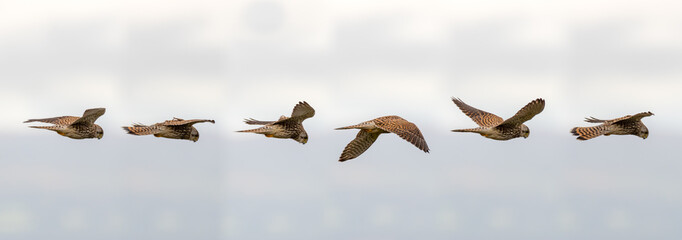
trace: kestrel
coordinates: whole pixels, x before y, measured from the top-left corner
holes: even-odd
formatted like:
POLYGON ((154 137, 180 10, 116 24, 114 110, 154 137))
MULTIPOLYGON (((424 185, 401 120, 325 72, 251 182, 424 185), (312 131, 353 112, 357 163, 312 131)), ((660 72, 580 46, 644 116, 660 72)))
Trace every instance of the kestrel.
POLYGON ((571 133, 576 136, 578 140, 587 140, 603 135, 608 136, 612 134, 619 135, 635 135, 645 139, 649 136, 649 129, 641 122, 641 118, 655 115, 650 112, 643 112, 634 115, 630 115, 610 120, 602 120, 594 118, 595 117, 586 118, 585 121, 591 123, 601 123, 600 125, 591 127, 576 127, 571 130, 571 133))
POLYGON ((67 116, 39 119, 29 119, 23 123, 36 122, 40 122, 52 124, 54 126, 29 126, 33 128, 45 129, 54 131, 63 136, 75 139, 97 138, 100 139, 103 137, 103 129, 98 125, 93 123, 105 113, 105 108, 96 108, 92 109, 89 109, 85 111, 82 117, 67 116))
POLYGON ((527 138, 529 135, 529 128, 523 123, 531 119, 536 115, 543 111, 545 104, 545 100, 540 98, 532 101, 525 106, 513 116, 505 120, 498 116, 475 108, 468 105, 459 99, 453 97, 452 100, 460 109, 460 110, 480 126, 476 128, 451 130, 454 132, 471 132, 478 133, 484 137, 499 140, 507 140, 519 137, 527 138))
POLYGON ((338 161, 343 162, 358 157, 368 149, 376 140, 381 133, 394 133, 405 140, 411 143, 428 154, 429 149, 423 136, 416 125, 398 116, 385 116, 358 124, 345 127, 336 128, 336 130, 349 129, 361 129, 355 138, 345 147, 338 161))
POLYGON ((238 131, 239 132, 250 132, 259 134, 263 134, 267 137, 282 138, 290 138, 303 144, 307 143, 308 140, 308 136, 302 124, 305 119, 313 117, 315 115, 315 111, 307 102, 303 101, 298 103, 294 108, 291 117, 282 116, 276 121, 259 121, 252 118, 245 119, 245 123, 252 125, 265 125, 261 127, 254 129, 238 131))
POLYGON ((154 124, 149 126, 140 124, 135 124, 131 127, 123 127, 129 134, 136 135, 147 135, 152 134, 156 137, 161 137, 175 139, 183 139, 190 140, 194 142, 198 141, 199 137, 199 131, 191 125, 198 123, 207 122, 216 123, 212 120, 198 119, 186 120, 178 118, 174 118, 171 120, 167 120, 163 122, 154 124))

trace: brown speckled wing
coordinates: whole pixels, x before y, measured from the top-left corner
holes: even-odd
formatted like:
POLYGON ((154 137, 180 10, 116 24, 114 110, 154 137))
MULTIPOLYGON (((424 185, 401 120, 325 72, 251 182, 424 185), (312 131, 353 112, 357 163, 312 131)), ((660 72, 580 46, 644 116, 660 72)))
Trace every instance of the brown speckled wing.
POLYGON ((595 118, 590 116, 590 117, 585 118, 585 120, 583 121, 590 123, 602 123, 607 121, 609 120, 604 120, 595 118))
POLYGON ((72 123, 71 125, 91 125, 101 116, 105 113, 105 108, 95 108, 93 109, 89 109, 85 111, 82 117, 72 123))
POLYGON ((167 126, 176 126, 185 125, 190 126, 197 123, 208 122, 215 123, 215 121, 214 120, 200 119, 185 120, 176 118, 175 119, 166 121, 160 124, 167 126))
POLYGON ((497 126, 499 128, 507 127, 512 128, 518 127, 525 122, 531 119, 536 115, 543 111, 545 106, 545 100, 540 98, 532 101, 522 108, 516 114, 497 126))
POLYGON ((293 119, 297 121, 302 121, 315 115, 315 111, 307 102, 303 101, 304 102, 299 102, 294 108, 290 119, 293 119))
POLYGON ((385 116, 373 120, 376 126, 385 131, 391 132, 396 134, 405 140, 411 143, 423 151, 429 153, 429 148, 422 134, 416 125, 400 117, 396 116, 385 116))
POLYGON ((643 112, 631 116, 631 115, 626 116, 613 121, 612 125, 613 124, 626 124, 639 121, 643 118, 646 117, 651 116, 654 114, 650 112, 643 112))
POLYGON ((369 133, 363 130, 360 130, 355 139, 350 142, 344 149, 339 159, 340 163, 348 160, 353 159, 359 156, 367 150, 376 140, 381 133, 369 133))
POLYGON ((607 127, 604 125, 598 125, 600 126, 586 127, 576 127, 571 130, 571 132, 574 136, 578 136, 577 139, 580 140, 586 140, 591 139, 597 137, 601 135, 606 131, 607 127))
POLYGON ((504 121, 502 118, 494 114, 484 111, 478 109, 468 105, 459 99, 453 97, 452 100, 464 114, 471 118, 475 123, 482 127, 493 127, 498 125, 504 121))
POLYGON ((261 121, 251 118, 243 120, 245 123, 251 125, 266 125, 274 123, 276 121, 261 121))

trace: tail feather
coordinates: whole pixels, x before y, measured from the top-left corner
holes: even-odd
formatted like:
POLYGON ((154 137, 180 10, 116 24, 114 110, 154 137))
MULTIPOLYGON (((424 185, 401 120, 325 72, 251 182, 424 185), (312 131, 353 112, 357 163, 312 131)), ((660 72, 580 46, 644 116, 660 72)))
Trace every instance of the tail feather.
POLYGON ((606 128, 602 125, 599 126, 589 127, 573 127, 575 128, 571 129, 571 133, 575 136, 579 136, 575 139, 582 140, 586 140, 594 138, 604 134, 606 128))
POLYGON ((155 126, 148 126, 140 124, 133 124, 133 126, 131 127, 122 127, 128 134, 135 135, 146 135, 155 134, 159 132, 159 129, 155 126))

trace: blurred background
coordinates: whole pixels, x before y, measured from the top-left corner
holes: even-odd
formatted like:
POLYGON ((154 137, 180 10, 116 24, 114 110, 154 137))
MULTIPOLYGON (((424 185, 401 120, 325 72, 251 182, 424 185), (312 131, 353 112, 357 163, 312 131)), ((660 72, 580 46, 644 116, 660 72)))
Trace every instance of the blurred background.
POLYGON ((603 239, 682 239, 682 155, 678 149, 682 138, 682 97, 682 3, 668 0, 626 1, 583 0, 561 1, 460 1, 438 0, 366 1, 272 0, 243 1, 1 1, 0 6, 0 239, 603 239), (453 95, 474 106, 507 118, 536 97, 547 100, 545 111, 528 122, 531 137, 502 142, 448 130, 476 126, 449 100, 453 95), (418 125, 432 150, 428 155, 392 134, 383 135, 364 155, 343 164, 336 161, 344 147, 357 133, 332 129, 395 113, 418 125), (315 116, 304 123, 311 140, 306 144, 234 131, 250 128, 241 119, 273 120, 290 113, 296 102, 305 100, 317 109, 315 116), (106 131, 102 140, 73 140, 21 123, 27 119, 80 114, 92 107, 107 107, 107 113, 97 121, 106 131), (573 126, 589 126, 581 120, 588 116, 608 119, 650 110, 657 115, 643 120, 652 133, 646 141, 634 136, 610 136, 579 142, 568 132, 573 126), (126 135, 119 127, 136 122, 151 124, 175 117, 216 119, 216 124, 196 124, 202 138, 196 142, 126 135))

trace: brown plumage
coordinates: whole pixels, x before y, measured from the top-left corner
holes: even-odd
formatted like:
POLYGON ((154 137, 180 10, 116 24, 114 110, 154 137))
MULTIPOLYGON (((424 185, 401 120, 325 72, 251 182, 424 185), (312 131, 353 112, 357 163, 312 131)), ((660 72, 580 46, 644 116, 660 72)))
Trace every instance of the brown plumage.
POLYGON ((602 120, 591 117, 585 119, 586 122, 593 123, 601 123, 600 125, 589 127, 576 127, 571 129, 571 133, 579 140, 588 140, 603 135, 608 136, 612 134, 617 135, 634 135, 646 139, 649 134, 649 130, 641 121, 642 118, 654 115, 652 112, 643 112, 634 115, 630 115, 610 120, 602 120))
POLYGON ((285 139, 289 138, 301 143, 304 144, 308 142, 308 136, 302 124, 304 120, 312 117, 315 115, 315 111, 307 102, 303 101, 298 103, 294 108, 290 117, 282 116, 276 121, 259 121, 252 118, 245 119, 245 123, 252 125, 265 125, 255 129, 237 131, 240 132, 248 132, 260 134, 263 134, 267 137, 281 138, 285 139))
POLYGON ((500 117, 491 113, 478 109, 468 105, 459 99, 453 97, 452 100, 464 114, 471 118, 480 127, 476 128, 451 130, 454 132, 471 132, 478 133, 484 137, 499 140, 507 140, 520 137, 528 138, 529 134, 529 128, 523 123, 531 119, 536 115, 543 111, 545 104, 545 100, 540 98, 532 101, 522 108, 513 116, 506 120, 504 120, 500 117))
POLYGON ((398 116, 385 116, 358 124, 345 127, 336 128, 336 130, 349 129, 360 129, 360 130, 355 139, 350 142, 345 148, 340 156, 339 161, 341 162, 356 158, 366 151, 376 140, 381 133, 394 133, 405 140, 411 143, 423 151, 428 153, 430 150, 422 134, 416 125, 398 116))
POLYGON ((198 123, 207 122, 215 123, 215 120, 198 119, 186 120, 178 118, 172 118, 174 119, 150 125, 135 124, 131 127, 126 126, 122 128, 130 134, 135 135, 148 135, 152 134, 156 137, 161 137, 175 139, 184 139, 196 142, 199 138, 199 131, 191 125, 198 123))
POLYGON ((38 122, 53 124, 53 126, 29 126, 32 128, 44 129, 54 131, 61 135, 74 139, 96 138, 101 139, 103 136, 103 129, 98 125, 93 123, 105 113, 105 108, 95 108, 93 109, 89 109, 85 111, 82 117, 67 116, 39 119, 29 119, 23 123, 38 122))

